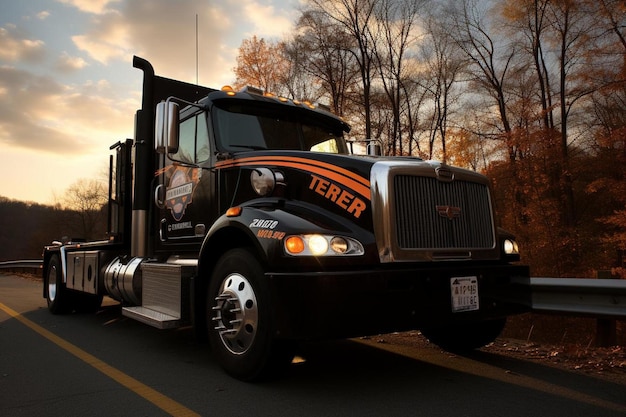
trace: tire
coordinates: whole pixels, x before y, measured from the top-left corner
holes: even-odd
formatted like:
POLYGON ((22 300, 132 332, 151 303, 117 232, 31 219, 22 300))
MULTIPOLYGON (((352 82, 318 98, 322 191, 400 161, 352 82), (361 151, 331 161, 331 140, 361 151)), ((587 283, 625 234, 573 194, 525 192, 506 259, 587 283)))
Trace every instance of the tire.
POLYGON ((69 312, 72 310, 72 304, 71 295, 63 282, 60 259, 58 255, 52 255, 47 267, 46 278, 44 282, 46 286, 46 298, 49 311, 53 314, 61 314, 69 312))
POLYGON ((461 323, 443 327, 429 328, 422 329, 421 332, 429 341, 447 351, 455 353, 466 353, 484 346, 494 341, 501 333, 506 323, 506 319, 500 319, 476 322, 461 323))
POLYGON ((269 295, 269 288, 262 266, 251 251, 238 248, 226 252, 217 262, 208 287, 206 310, 208 336, 212 351, 221 367, 231 376, 244 381, 255 381, 275 376, 287 367, 293 357, 293 351, 287 343, 275 339, 269 295))

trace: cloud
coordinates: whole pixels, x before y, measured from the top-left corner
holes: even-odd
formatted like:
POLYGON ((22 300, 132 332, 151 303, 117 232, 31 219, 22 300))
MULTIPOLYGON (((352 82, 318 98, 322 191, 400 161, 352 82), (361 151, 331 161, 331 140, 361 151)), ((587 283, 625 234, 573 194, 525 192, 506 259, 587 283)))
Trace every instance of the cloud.
MULTIPOLYGON (((135 110, 140 106, 141 73, 131 67, 132 54, 149 59, 158 75, 189 82, 196 81, 196 14, 198 18, 199 83, 217 88, 234 80, 232 71, 241 41, 254 35, 266 38, 279 37, 288 32, 294 19, 292 4, 298 0, 57 0, 45 4, 46 10, 33 11, 29 2, 8 1, 6 11, 11 23, 0 23, 0 144, 7 159, 26 160, 31 164, 29 175, 42 170, 35 182, 19 181, 22 189, 31 188, 32 184, 63 186, 61 181, 74 175, 83 176, 103 159, 112 143, 132 136, 135 110)), ((6 166, 16 161, 5 161, 3 175, 8 176, 6 166)))
POLYGON ((110 10, 105 13, 90 18, 89 32, 80 35, 76 35, 71 38, 75 45, 78 49, 85 52, 93 59, 103 64, 108 64, 113 60, 124 60, 131 52, 133 43, 130 39, 130 25, 126 18, 120 14, 118 10, 110 10))
POLYGON ((0 27, 0 60, 4 61, 13 62, 22 61, 30 63, 34 63, 41 62, 45 56, 45 43, 41 40, 26 39, 19 33, 14 25, 9 24, 4 27, 0 27))
POLYGON ((280 38, 293 27, 294 16, 287 14, 283 11, 270 4, 260 4, 260 2, 253 0, 248 0, 239 4, 245 14, 245 20, 249 21, 253 24, 248 33, 250 37, 255 34, 259 37, 273 37, 280 38))
POLYGON ((216 2, 200 2, 189 0, 174 3, 166 0, 159 0, 148 2, 128 2, 123 12, 128 24, 130 37, 137 50, 133 52, 144 57, 152 62, 157 72, 166 76, 190 82, 195 82, 196 54, 196 13, 198 17, 198 50, 199 66, 202 74, 216 73, 221 75, 230 71, 224 60, 231 60, 231 55, 224 56, 223 46, 227 41, 226 37, 235 24, 230 13, 223 9, 224 5, 216 2))
POLYGON ((45 59, 46 44, 19 32, 15 26, 8 24, 0 29, 0 60, 6 63, 20 63, 20 68, 6 65, 0 67, 0 142, 7 146, 44 151, 63 155, 102 152, 105 146, 132 133, 133 114, 139 104, 140 83, 132 90, 111 83, 128 81, 117 78, 121 64, 131 74, 130 61, 133 54, 144 57, 152 63, 157 74, 189 82, 195 82, 196 56, 196 13, 198 17, 200 83, 218 88, 233 81, 232 69, 242 38, 238 28, 245 27, 260 37, 278 36, 288 30, 291 23, 284 11, 282 16, 274 6, 259 6, 256 1, 246 0, 243 5, 234 0, 227 0, 220 3, 189 0, 172 1, 168 0, 98 1, 58 0, 85 13, 89 23, 83 33, 75 34, 71 39, 85 57, 70 49, 57 51, 57 58, 49 63, 60 74, 78 73, 83 80, 76 84, 65 84, 52 78, 50 70, 38 75, 41 64, 28 71, 22 68, 22 63, 45 59), (109 81, 95 80, 85 81, 87 67, 113 70, 109 81))
POLYGON ((39 76, 23 70, 2 66, 0 71, 0 143, 9 147, 30 149, 61 155, 101 153, 105 146, 128 134, 132 127, 132 113, 138 105, 138 100, 119 100, 114 91, 106 82, 88 82, 78 86, 63 85, 46 76, 39 76))
MULTIPOLYGON (((195 82, 196 57, 196 14, 198 18, 198 55, 201 78, 200 82, 212 85, 230 83, 233 78, 231 70, 242 40, 241 28, 250 28, 243 36, 278 37, 289 31, 292 25, 291 13, 271 5, 260 6, 258 1, 248 0, 228 0, 220 2, 208 2, 193 0, 172 1, 168 0, 130 0, 114 3, 100 2, 99 13, 92 16, 88 32, 76 35, 72 39, 76 47, 96 61, 108 66, 116 60, 128 61, 130 55, 139 55, 152 62, 158 74, 190 82, 195 82)), ((78 1, 74 0, 72 4, 78 7, 78 1)))
POLYGON ((58 58, 56 63, 55 68, 63 73, 68 73, 76 71, 84 68, 89 65, 83 58, 70 56, 65 50, 58 58))
POLYGON ((78 9, 83 12, 87 13, 96 14, 103 14, 109 10, 108 6, 112 6, 121 0, 56 0, 61 3, 72 6, 78 9))
POLYGON ((55 129, 46 125, 41 116, 45 116, 48 108, 56 96, 62 93, 63 88, 48 77, 34 76, 28 72, 5 66, 0 68, 0 89, 2 93, 0 103, 0 124, 3 128, 0 132, 0 142, 11 147, 33 148, 49 151, 59 150, 71 144, 67 136, 61 133, 60 129, 55 129))

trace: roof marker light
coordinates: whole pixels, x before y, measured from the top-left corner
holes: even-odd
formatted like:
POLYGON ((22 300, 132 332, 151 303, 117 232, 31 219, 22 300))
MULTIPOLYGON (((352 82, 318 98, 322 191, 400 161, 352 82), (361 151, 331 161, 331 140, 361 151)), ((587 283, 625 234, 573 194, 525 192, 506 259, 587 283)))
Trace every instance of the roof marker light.
POLYGON ((226 92, 228 96, 233 96, 236 94, 232 87, 230 85, 226 85, 221 88, 221 91, 226 92))
POLYGON ((325 104, 319 103, 317 103, 317 107, 322 110, 329 112, 331 112, 331 110, 330 106, 325 104))
POLYGON ((264 94, 263 90, 259 88, 251 86, 247 86, 241 91, 251 94, 263 96, 264 94))

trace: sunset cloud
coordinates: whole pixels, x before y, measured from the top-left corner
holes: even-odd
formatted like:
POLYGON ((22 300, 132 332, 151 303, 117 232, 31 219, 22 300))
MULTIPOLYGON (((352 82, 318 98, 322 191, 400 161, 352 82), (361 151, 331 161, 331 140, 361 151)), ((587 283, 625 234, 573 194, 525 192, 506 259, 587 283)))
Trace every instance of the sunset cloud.
POLYGON ((8 25, 5 27, 0 27, 0 60, 12 62, 19 61, 25 61, 31 63, 39 62, 45 57, 45 44, 42 40, 21 38, 14 25, 8 25))
POLYGON ((268 38, 273 37, 280 38, 292 28, 295 15, 293 16, 287 14, 283 14, 283 11, 279 11, 274 5, 260 4, 256 1, 249 0, 244 2, 238 3, 241 5, 245 15, 245 19, 251 22, 252 26, 247 37, 260 33, 261 31, 265 34, 264 37, 268 38))
POLYGON ((0 124, 3 128, 0 132, 0 142, 4 145, 66 155, 74 153, 78 154, 89 152, 94 141, 113 141, 112 136, 123 134, 125 129, 116 131, 115 126, 126 126, 133 112, 128 103, 120 105, 106 84, 90 83, 75 87, 68 87, 58 83, 49 77, 35 76, 25 71, 4 67, 0 67, 0 80, 0 124), (92 143, 85 142, 87 137, 92 143))
POLYGON ((64 72, 68 72, 77 71, 84 68, 89 64, 83 58, 75 56, 70 56, 67 52, 63 51, 59 57, 55 66, 59 71, 64 72))
POLYGON ((107 8, 113 6, 121 0, 56 0, 61 3, 73 6, 83 12, 95 14, 100 14, 104 13, 110 9, 107 8))
POLYGON ((100 160, 105 162, 107 150, 112 143, 133 136, 134 112, 140 106, 142 72, 132 68, 132 55, 138 55, 150 61, 158 75, 188 82, 196 82, 196 58, 199 66, 198 80, 200 84, 218 88, 235 80, 232 71, 241 41, 254 35, 268 39, 281 37, 290 30, 294 17, 296 0, 224 0, 219 2, 199 0, 57 0, 45 3, 45 8, 37 9, 33 2, 15 1, 5 2, 0 19, 0 141, 6 161, 0 165, 0 176, 9 176, 23 158, 33 162, 23 173, 19 185, 6 182, 0 183, 0 196, 39 201, 47 199, 51 189, 64 189, 64 181, 76 180, 76 175, 89 177, 100 160), (196 37, 196 15, 198 20, 196 37))

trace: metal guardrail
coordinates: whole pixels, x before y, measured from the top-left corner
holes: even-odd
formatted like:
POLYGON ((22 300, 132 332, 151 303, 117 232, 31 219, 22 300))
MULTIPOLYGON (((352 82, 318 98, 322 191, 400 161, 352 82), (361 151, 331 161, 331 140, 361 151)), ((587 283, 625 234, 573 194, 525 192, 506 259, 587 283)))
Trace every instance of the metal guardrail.
POLYGON ((603 318, 609 318, 626 319, 626 280, 614 279, 589 279, 567 278, 531 278, 532 304, 532 309, 536 312, 555 313, 603 318))
POLYGON ((43 260, 15 260, 13 261, 4 261, 0 262, 0 269, 15 270, 23 270, 27 269, 39 270, 43 267, 43 260))

